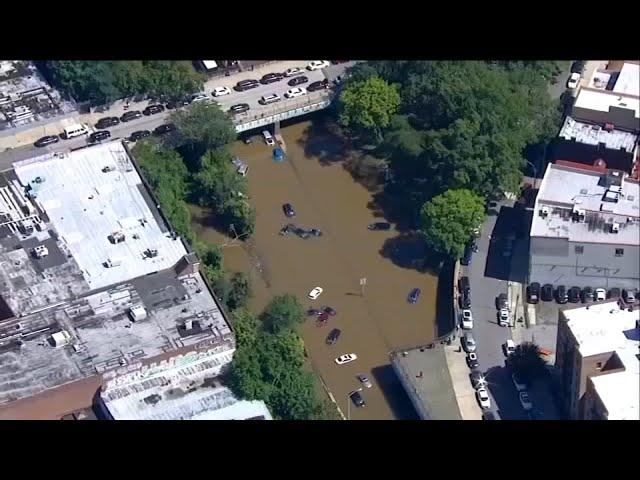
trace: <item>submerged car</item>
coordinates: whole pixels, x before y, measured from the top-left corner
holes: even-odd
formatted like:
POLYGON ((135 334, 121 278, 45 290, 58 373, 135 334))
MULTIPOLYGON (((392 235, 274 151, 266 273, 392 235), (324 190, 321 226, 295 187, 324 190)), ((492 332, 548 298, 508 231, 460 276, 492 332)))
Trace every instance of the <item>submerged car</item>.
POLYGON ((373 387, 371 382, 366 375, 362 374, 358 374, 357 377, 360 382, 363 386, 364 387, 368 389, 373 387))
POLYGON ((350 393, 349 396, 353 402, 357 407, 364 407, 366 404, 363 397, 360 392, 361 391, 357 390, 350 393))
POLYGON ((370 230, 375 231, 383 231, 390 230, 391 226, 391 224, 386 222, 378 222, 370 224, 366 227, 370 230))
POLYGON ((308 296, 309 298, 314 300, 316 299, 322 294, 323 290, 321 287, 315 287, 309 292, 308 296))
POLYGON ((354 353, 350 353, 348 354, 344 354, 338 357, 334 360, 336 364, 341 365, 354 361, 357 359, 357 355, 354 353))
POLYGON ((421 292, 419 288, 414 288, 410 293, 407 300, 410 304, 415 304, 418 300, 421 292))
POLYGON ((340 337, 341 333, 341 330, 337 329, 332 329, 334 330, 331 330, 326 339, 326 344, 329 345, 333 345, 337 342, 340 337))

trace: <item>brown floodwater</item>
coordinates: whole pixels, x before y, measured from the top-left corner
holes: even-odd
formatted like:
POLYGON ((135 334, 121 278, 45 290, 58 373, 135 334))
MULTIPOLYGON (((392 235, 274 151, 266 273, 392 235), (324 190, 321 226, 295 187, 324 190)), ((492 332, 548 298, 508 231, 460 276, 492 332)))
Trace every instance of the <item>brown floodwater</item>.
POLYGON ((303 121, 283 128, 281 132, 287 146, 287 159, 279 164, 272 160, 271 149, 257 136, 252 144, 235 143, 231 150, 249 165, 248 176, 250 199, 257 212, 255 236, 248 242, 230 242, 229 238, 212 228, 205 211, 192 207, 196 232, 203 241, 224 245, 224 263, 229 270, 247 272, 251 278, 253 290, 250 308, 258 313, 275 294, 294 293, 305 307, 331 306, 339 313, 320 328, 310 318, 300 328, 312 365, 333 394, 344 415, 350 414, 352 419, 398 419, 415 418, 415 414, 389 363, 388 354, 392 349, 427 343, 434 339, 437 276, 394 264, 381 253, 386 241, 400 236, 397 231, 368 231, 367 224, 385 219, 374 216, 372 192, 353 179, 343 166, 345 149, 335 137, 316 124, 320 121, 317 116, 315 122, 303 121), (367 405, 363 408, 347 407, 349 392, 360 387, 356 374, 367 374, 375 386, 362 392, 367 405), (277 234, 286 223, 294 223, 304 228, 319 228, 325 235, 306 239, 277 234), (334 359, 343 353, 356 353, 357 361, 341 366, 335 364, 334 359), (325 345, 326 336, 332 328, 339 328, 343 334, 334 346, 325 345), (407 303, 407 295, 416 286, 423 292, 417 304, 407 303), (282 212, 283 203, 292 203, 296 212, 295 218, 287 219, 282 212), (316 286, 325 290, 315 302, 307 298, 308 292, 316 286), (360 284, 360 278, 367 278, 363 293, 360 284))

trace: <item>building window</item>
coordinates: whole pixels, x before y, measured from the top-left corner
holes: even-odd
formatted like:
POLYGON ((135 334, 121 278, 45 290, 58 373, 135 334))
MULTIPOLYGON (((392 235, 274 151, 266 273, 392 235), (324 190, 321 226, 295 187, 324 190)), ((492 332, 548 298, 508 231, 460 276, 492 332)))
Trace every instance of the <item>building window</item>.
POLYGON ((624 249, 622 248, 616 248, 615 251, 615 256, 618 257, 623 256, 624 254, 624 249))
POLYGON ((575 253, 576 255, 580 255, 583 254, 584 248, 583 246, 575 246, 575 253))
POLYGON ((600 371, 602 368, 602 362, 597 362, 596 365, 597 370, 600 371))

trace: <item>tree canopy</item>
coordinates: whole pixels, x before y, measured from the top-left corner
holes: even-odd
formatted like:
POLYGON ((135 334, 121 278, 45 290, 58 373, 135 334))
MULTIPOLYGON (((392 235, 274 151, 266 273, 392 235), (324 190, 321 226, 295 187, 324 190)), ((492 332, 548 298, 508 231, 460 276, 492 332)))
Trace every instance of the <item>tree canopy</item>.
POLYGON ((474 230, 482 224, 485 214, 484 199, 468 190, 461 189, 457 190, 449 190, 425 203, 422 212, 423 231, 427 238, 428 243, 436 250, 446 255, 456 258, 462 255, 465 245, 469 241, 474 230))
POLYGON ((509 355, 509 363, 512 369, 520 376, 526 380, 531 381, 543 377, 546 373, 546 361, 541 354, 539 346, 531 342, 526 342, 517 345, 514 352, 509 355))
POLYGON ((265 329, 271 333, 276 334, 294 330, 296 326, 304 320, 304 315, 302 307, 296 296, 289 294, 274 296, 263 312, 261 318, 264 324, 265 329))

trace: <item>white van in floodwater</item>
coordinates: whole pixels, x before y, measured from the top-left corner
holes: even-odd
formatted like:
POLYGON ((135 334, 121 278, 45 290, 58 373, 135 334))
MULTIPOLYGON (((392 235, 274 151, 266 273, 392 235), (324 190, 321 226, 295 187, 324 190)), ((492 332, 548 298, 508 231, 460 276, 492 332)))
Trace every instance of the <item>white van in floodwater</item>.
POLYGON ((68 139, 83 135, 89 134, 89 129, 86 125, 80 124, 76 124, 65 128, 63 135, 65 139, 68 139))
POLYGON ((237 173, 244 177, 247 174, 248 170, 248 166, 237 157, 235 157, 231 160, 233 164, 236 168, 237 173))

